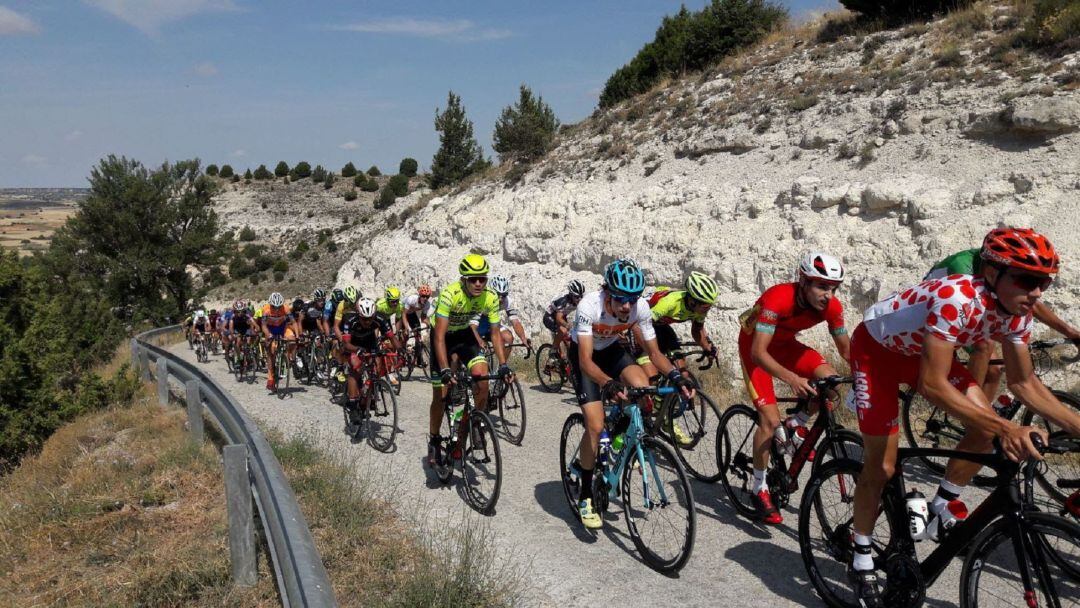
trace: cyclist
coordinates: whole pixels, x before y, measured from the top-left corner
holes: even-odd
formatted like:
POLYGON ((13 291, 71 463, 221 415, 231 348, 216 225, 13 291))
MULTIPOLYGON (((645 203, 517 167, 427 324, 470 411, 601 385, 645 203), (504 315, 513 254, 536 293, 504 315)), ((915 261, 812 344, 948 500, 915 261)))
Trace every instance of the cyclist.
MULTIPOLYGON (((315 288, 311 294, 312 300, 306 304, 305 313, 305 321, 309 321, 308 326, 313 326, 311 330, 313 333, 325 335, 325 314, 326 296, 325 291, 320 288, 315 288)), ((307 327, 302 327, 305 331, 308 331, 307 327)))
POLYGON ((603 520, 593 509, 592 482, 599 439, 604 423, 603 398, 626 398, 625 387, 648 387, 649 377, 624 348, 619 338, 640 324, 644 349, 653 364, 681 389, 687 399, 693 398, 691 383, 661 353, 657 345, 648 304, 640 298, 645 286, 644 273, 629 260, 619 259, 608 264, 604 271, 604 283, 601 290, 584 295, 578 306, 576 318, 570 337, 573 343, 569 350, 569 359, 575 373, 577 399, 584 415, 586 431, 582 438, 579 450, 581 473, 581 492, 579 506, 579 516, 585 528, 594 529, 602 528, 603 520))
POLYGON ((197 307, 192 316, 192 322, 193 342, 205 339, 205 334, 209 332, 211 327, 206 311, 201 307, 197 307))
POLYGON ((286 307, 284 297, 279 292, 273 292, 268 299, 268 303, 261 308, 261 327, 264 338, 270 343, 267 352, 267 372, 268 378, 266 388, 273 391, 276 386, 273 362, 277 347, 277 341, 272 339, 279 336, 288 342, 287 353, 291 364, 296 349, 295 340, 299 334, 294 317, 286 307))
POLYGON ((233 313, 228 326, 228 333, 230 337, 235 336, 236 344, 237 348, 242 348, 244 341, 249 339, 254 334, 256 327, 253 318, 249 312, 247 303, 238 299, 233 303, 233 313))
MULTIPOLYGON (((990 366, 989 362, 994 356, 996 349, 993 342, 985 341, 965 348, 970 355, 967 367, 973 377, 982 387, 984 393, 991 402, 998 392, 1003 367, 999 365, 990 366)), ((961 251, 947 257, 936 264, 923 280, 940 279, 951 275, 960 274, 978 276, 981 269, 980 247, 961 251)), ((1071 340, 1080 340, 1080 331, 1056 315, 1047 304, 1040 299, 1035 305, 1032 312, 1035 319, 1045 324, 1058 333, 1071 340)))
POLYGON ((228 328, 233 315, 233 311, 236 303, 235 301, 232 306, 226 306, 219 316, 217 330, 221 338, 222 347, 222 351, 225 356, 228 356, 230 351, 230 338, 228 328))
POLYGON ((220 338, 219 327, 220 316, 217 309, 211 309, 208 314, 209 328, 210 333, 220 338))
MULTIPOLYGON (((684 290, 675 290, 665 287, 658 287, 648 300, 657 342, 662 353, 671 354, 680 370, 685 369, 685 356, 680 350, 680 340, 671 325, 691 320, 691 335, 695 342, 713 358, 717 357, 717 350, 704 326, 705 318, 718 297, 718 288, 713 278, 693 270, 685 280, 684 290)), ((638 361, 651 377, 655 376, 657 371, 643 354, 638 361)))
POLYGON ((348 331, 348 326, 355 317, 355 304, 363 295, 353 286, 348 286, 342 290, 341 299, 335 303, 328 302, 327 306, 331 308, 332 314, 327 317, 333 336, 337 341, 331 353, 338 365, 338 370, 334 375, 339 382, 346 382, 344 371, 347 362, 343 351, 340 346, 344 333, 348 331))
POLYGON ((581 281, 574 279, 567 284, 567 293, 555 299, 548 305, 543 318, 543 325, 552 333, 552 342, 559 350, 561 356, 566 356, 563 350, 563 344, 569 342, 571 325, 568 319, 569 313, 577 307, 583 296, 585 288, 581 281))
MULTIPOLYGON (((853 393, 864 443, 864 464, 854 495, 854 553, 849 575, 857 595, 865 606, 882 605, 871 555, 871 538, 883 486, 894 473, 897 447, 898 384, 913 386, 929 401, 964 422, 967 430, 956 449, 987 453, 995 436, 1009 459, 1041 458, 1030 437, 1035 428, 1020 426, 995 414, 973 376, 953 358, 955 349, 991 339, 1002 345, 1009 388, 1025 405, 1073 435, 1080 433, 1080 416, 1063 406, 1034 374, 1027 345, 1030 339, 1034 307, 1059 270, 1059 259, 1050 241, 1031 229, 1001 227, 987 233, 980 251, 981 267, 976 275, 958 274, 927 281, 895 293, 871 306, 853 335, 851 359, 855 378, 853 393)), ((936 538, 967 514, 958 495, 981 466, 964 460, 950 460, 930 509, 927 538, 936 538)))
MULTIPOLYGON (((349 374, 347 387, 348 393, 347 410, 351 416, 360 410, 358 377, 362 364, 360 353, 377 351, 381 342, 385 340, 390 341, 394 348, 398 348, 398 342, 387 320, 377 315, 376 303, 368 298, 362 298, 356 302, 355 308, 356 314, 343 338, 343 347, 349 353, 349 364, 353 373, 349 374)), ((376 362, 376 372, 381 377, 387 375, 387 368, 384 359, 380 357, 376 362)), ((370 404, 364 403, 363 410, 369 409, 370 404)))
MULTIPOLYGON (((773 378, 781 379, 800 399, 815 395, 809 380, 835 375, 836 371, 819 352, 795 339, 798 333, 825 321, 840 357, 848 361, 850 341, 845 329, 842 306, 836 294, 845 277, 843 265, 835 257, 821 252, 809 252, 800 261, 796 282, 778 284, 766 290, 751 308, 740 316, 741 331, 738 344, 745 385, 758 414, 758 425, 754 438, 754 451, 752 499, 761 520, 767 524, 780 524, 784 519, 772 502, 766 478, 769 461, 770 447, 781 421, 774 389, 773 378)), ((784 421, 785 433, 797 433, 802 437, 806 432, 804 426, 812 412, 801 412, 784 421)))
MULTIPOLYGON (((510 280, 500 275, 495 275, 490 282, 490 288, 499 298, 499 310, 503 344, 507 346, 514 344, 514 332, 527 347, 528 351, 532 352, 532 343, 526 334, 520 319, 518 310, 513 304, 509 294, 510 288, 510 280), (513 334, 509 326, 513 327, 513 334)), ((481 348, 485 348, 487 343, 490 339, 491 327, 487 320, 478 315, 469 321, 481 348)))
MULTIPOLYGON (((388 286, 385 291, 383 297, 376 301, 376 314, 382 319, 386 321, 393 327, 403 330, 403 324, 404 308, 401 301, 401 293, 399 288, 395 286, 388 286)), ((401 366, 396 364, 396 361, 387 356, 384 364, 394 367, 388 371, 395 371, 401 366)), ((396 387, 399 381, 396 374, 390 374, 387 380, 396 387)))
MULTIPOLYGON (((430 334, 432 394, 429 416, 429 431, 428 464, 433 467, 441 458, 439 447, 441 439, 439 434, 444 412, 443 404, 449 385, 454 382, 450 365, 452 355, 474 375, 485 375, 489 373, 486 361, 468 324, 475 315, 486 316, 492 327, 492 340, 499 363, 498 374, 509 383, 512 378, 500 329, 498 296, 487 287, 490 268, 485 258, 478 254, 467 254, 458 265, 460 279, 443 288, 439 294, 430 334)), ((476 382, 476 410, 486 411, 488 403, 488 381, 476 382)), ((456 460, 461 458, 463 435, 458 438, 450 457, 456 460)))
POLYGON ((428 284, 423 284, 418 287, 417 294, 408 296, 402 300, 402 306, 404 313, 401 318, 403 329, 407 335, 414 329, 422 328, 423 324, 428 323, 429 318, 433 312, 432 302, 431 301, 432 289, 428 284))

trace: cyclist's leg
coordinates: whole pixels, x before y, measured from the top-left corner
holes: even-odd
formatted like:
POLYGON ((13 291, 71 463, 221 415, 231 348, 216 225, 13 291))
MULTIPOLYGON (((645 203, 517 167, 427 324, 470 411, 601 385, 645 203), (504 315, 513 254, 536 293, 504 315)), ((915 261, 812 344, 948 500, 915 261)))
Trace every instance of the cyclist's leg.
POLYGON ((349 400, 352 401, 359 399, 359 387, 357 379, 361 373, 362 365, 362 361, 358 354, 352 353, 349 360, 351 371, 348 375, 347 380, 347 392, 349 400))
MULTIPOLYGON (((429 436, 434 439, 439 436, 444 414, 444 401, 448 390, 442 384, 437 358, 435 354, 435 331, 430 331, 429 336, 429 346, 431 353, 429 364, 429 374, 431 378, 432 392, 432 398, 429 410, 429 436)), ((450 357, 449 348, 446 357, 450 357)))
MULTIPOLYGON (((962 490, 981 469, 981 465, 964 459, 950 459, 946 467, 946 471, 931 505, 931 512, 937 513, 949 502, 957 499, 962 490)), ((954 360, 949 377, 950 383, 963 393, 972 402, 982 408, 990 409, 990 404, 977 382, 963 366, 954 360)), ((992 450, 993 434, 965 429, 965 434, 957 444, 956 449, 962 451, 986 453, 992 450)))

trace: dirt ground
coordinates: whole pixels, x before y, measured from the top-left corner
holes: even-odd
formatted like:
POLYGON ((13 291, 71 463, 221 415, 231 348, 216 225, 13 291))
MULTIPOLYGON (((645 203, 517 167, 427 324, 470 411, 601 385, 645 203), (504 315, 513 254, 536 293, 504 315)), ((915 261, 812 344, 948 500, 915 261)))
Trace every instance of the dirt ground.
POLYGON ((15 209, 0 209, 0 246, 17 250, 20 256, 47 248, 52 234, 60 226, 75 212, 75 206, 61 206, 15 209))

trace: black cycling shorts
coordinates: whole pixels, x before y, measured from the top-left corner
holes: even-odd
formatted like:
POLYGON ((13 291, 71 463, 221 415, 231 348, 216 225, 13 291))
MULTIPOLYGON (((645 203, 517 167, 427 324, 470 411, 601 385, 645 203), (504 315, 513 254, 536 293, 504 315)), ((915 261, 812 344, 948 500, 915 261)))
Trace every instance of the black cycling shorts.
POLYGON ((666 354, 680 351, 680 340, 675 330, 671 325, 660 323, 654 323, 657 344, 661 353, 666 354))
MULTIPOLYGON (((628 353, 620 343, 617 342, 601 350, 593 352, 592 360, 605 374, 619 381, 621 372, 626 368, 635 364, 633 357, 628 353)), ((576 383, 575 392, 580 406, 601 400, 602 387, 582 373, 579 363, 578 352, 578 345, 572 342, 568 347, 569 359, 573 369, 576 383)))
POLYGON ((419 329, 422 324, 416 312, 408 312, 405 316, 410 328, 413 330, 419 329))
POLYGON ((553 315, 549 314, 545 314, 543 317, 542 322, 545 328, 554 333, 557 333, 558 329, 558 325, 553 315))
MULTIPOLYGON (((457 355, 461 365, 467 365, 476 358, 481 356, 480 347, 471 329, 465 329, 447 332, 445 338, 447 363, 451 365, 453 356, 457 355)), ((430 371, 434 386, 441 386, 440 370, 435 349, 435 330, 431 329, 429 341, 431 352, 430 371)))

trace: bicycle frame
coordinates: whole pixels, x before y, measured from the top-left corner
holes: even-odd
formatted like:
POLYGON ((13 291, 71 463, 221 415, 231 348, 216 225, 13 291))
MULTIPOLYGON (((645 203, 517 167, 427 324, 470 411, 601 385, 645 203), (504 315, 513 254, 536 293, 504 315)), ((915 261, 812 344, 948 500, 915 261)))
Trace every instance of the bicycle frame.
MULTIPOLYGON (((641 439, 646 435, 646 431, 640 407, 635 401, 624 405, 613 405, 605 417, 607 422, 613 422, 621 416, 629 417, 629 423, 623 434, 626 441, 615 462, 613 467, 609 465, 602 476, 608 485, 608 497, 615 498, 619 493, 620 481, 626 467, 632 464, 631 458, 636 458, 642 470, 645 504, 652 505, 654 501, 650 495, 651 482, 649 476, 650 472, 653 479, 659 479, 659 475, 653 455, 644 449, 641 439)), ((665 504, 669 502, 667 494, 662 485, 658 485, 660 504, 665 504)), ((670 386, 656 389, 656 394, 662 396, 677 391, 670 386)))

